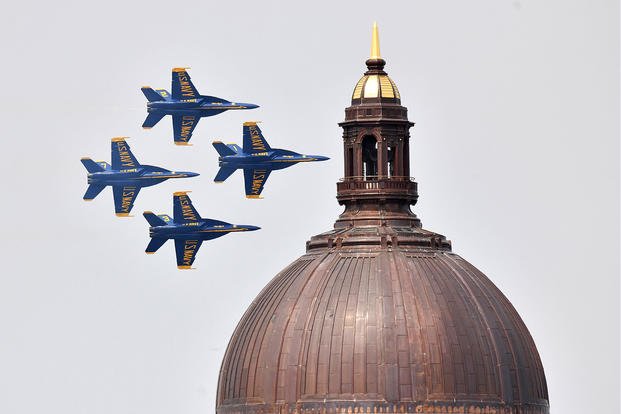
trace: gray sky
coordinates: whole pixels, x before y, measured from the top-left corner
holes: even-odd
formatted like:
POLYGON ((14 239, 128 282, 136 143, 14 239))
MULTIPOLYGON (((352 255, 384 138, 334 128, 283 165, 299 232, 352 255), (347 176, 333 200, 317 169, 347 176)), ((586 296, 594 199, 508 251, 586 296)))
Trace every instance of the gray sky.
POLYGON ((281 269, 303 253, 307 238, 329 229, 341 210, 335 199, 335 183, 342 174, 341 130, 338 126, 368 54, 372 21, 378 20, 383 56, 416 125, 412 132, 412 168, 419 184, 420 202, 414 209, 426 228, 447 235, 456 252, 484 271, 511 300, 533 334, 545 367, 553 413, 618 413, 619 389, 619 9, 616 1, 533 1, 289 2, 215 2, 113 1, 93 3, 64 1, 10 3, 0 16, 0 39, 4 57, 0 122, 5 151, 1 167, 3 192, 0 279, 0 412, 64 414, 202 413, 213 411, 219 366, 228 340, 240 316, 261 288, 281 269), (109 188, 90 204, 82 201, 87 175, 79 161, 83 155, 110 161, 110 137, 126 134, 140 162, 202 173, 199 178, 170 181, 141 191, 130 220, 115 217, 109 188), (172 66, 192 66, 190 73, 200 93, 260 104, 261 108, 201 120, 189 148, 173 146, 170 118, 146 132, 139 128, 146 114, 141 85, 169 88, 172 66), (240 172, 221 185, 212 184, 218 160, 210 141, 241 142, 241 123, 257 119, 272 146, 333 157, 329 162, 297 166, 271 175, 262 201, 245 200, 240 172), (189 190, 199 212, 206 217, 264 227, 261 231, 227 236, 203 245, 192 272, 177 272, 172 243, 149 257, 143 253, 149 238, 142 210, 172 214, 172 191, 189 190))

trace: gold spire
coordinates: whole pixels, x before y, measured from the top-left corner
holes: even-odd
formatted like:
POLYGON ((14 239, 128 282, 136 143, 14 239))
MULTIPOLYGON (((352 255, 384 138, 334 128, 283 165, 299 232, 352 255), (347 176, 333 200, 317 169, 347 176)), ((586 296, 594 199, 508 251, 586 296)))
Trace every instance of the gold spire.
POLYGON ((379 38, 377 23, 375 22, 374 21, 372 32, 372 39, 371 48, 370 59, 381 59, 380 51, 379 38))

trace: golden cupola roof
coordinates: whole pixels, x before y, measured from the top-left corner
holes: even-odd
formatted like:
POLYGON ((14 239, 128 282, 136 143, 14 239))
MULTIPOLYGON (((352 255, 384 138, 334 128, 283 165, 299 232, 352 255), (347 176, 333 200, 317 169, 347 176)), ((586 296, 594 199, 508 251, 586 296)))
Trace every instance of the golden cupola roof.
POLYGON ((363 76, 357 83, 352 94, 352 104, 364 103, 371 99, 371 102, 381 102, 386 101, 400 103, 400 94, 396 85, 383 69, 386 62, 381 58, 379 41, 378 28, 375 22, 373 26, 370 58, 366 62, 368 69, 363 76))

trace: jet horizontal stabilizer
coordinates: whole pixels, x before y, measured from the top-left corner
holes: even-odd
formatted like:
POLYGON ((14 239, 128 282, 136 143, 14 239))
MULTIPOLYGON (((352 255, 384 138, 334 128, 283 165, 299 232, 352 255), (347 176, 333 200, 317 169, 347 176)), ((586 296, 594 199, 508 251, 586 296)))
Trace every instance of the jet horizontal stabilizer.
POLYGON ((165 97, 151 88, 152 87, 142 87, 141 89, 143 93, 149 102, 165 101, 165 97))
POLYGON ((149 113, 146 118, 142 125, 142 128, 147 129, 149 129, 156 125, 166 114, 164 111, 155 111, 149 113))
POLYGON ((227 145, 220 141, 214 141, 212 144, 218 153, 221 157, 227 156, 231 156, 236 154, 236 152, 231 146, 227 145))
POLYGON ((221 167, 216 176, 214 179, 214 182, 219 183, 223 182, 233 174, 236 170, 235 168, 225 167, 221 167))
POLYGON ((86 192, 83 197, 84 201, 88 201, 92 200, 97 197, 98 194, 105 189, 106 186, 101 184, 90 184, 86 192))
POLYGON ((152 238, 149 243, 145 251, 148 254, 152 254, 156 252, 162 245, 164 245, 167 240, 166 238, 152 238))
POLYGON ((101 172, 105 171, 105 167, 89 158, 82 158, 81 161, 82 163, 89 173, 94 173, 101 172))

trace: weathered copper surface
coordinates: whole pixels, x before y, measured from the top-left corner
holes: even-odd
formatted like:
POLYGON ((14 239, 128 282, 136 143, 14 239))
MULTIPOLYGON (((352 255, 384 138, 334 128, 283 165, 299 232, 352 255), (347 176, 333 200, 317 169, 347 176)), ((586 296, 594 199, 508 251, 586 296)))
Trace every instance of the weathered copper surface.
MULTIPOLYGON (((337 184, 337 199, 345 208, 332 229, 307 241, 307 253, 278 274, 261 292, 239 322, 226 351, 219 378, 217 413, 427 413, 548 414, 548 397, 544 372, 533 340, 513 306, 485 275, 451 251, 451 244, 444 236, 422 229, 420 221, 409 208, 418 198, 416 182, 409 177, 409 129, 412 125, 399 98, 365 98, 363 92, 346 111, 343 136, 345 177, 337 184)), ((384 73, 378 45, 376 57, 367 61, 368 74, 384 73)))
POLYGON ((511 304, 485 276, 462 258, 445 250, 380 246, 379 228, 350 229, 353 238, 375 239, 375 246, 318 248, 311 250, 280 273, 259 295, 242 318, 228 347, 221 371, 218 395, 218 413, 261 412, 362 412, 547 413, 547 393, 544 373, 534 344, 525 326, 511 304))

